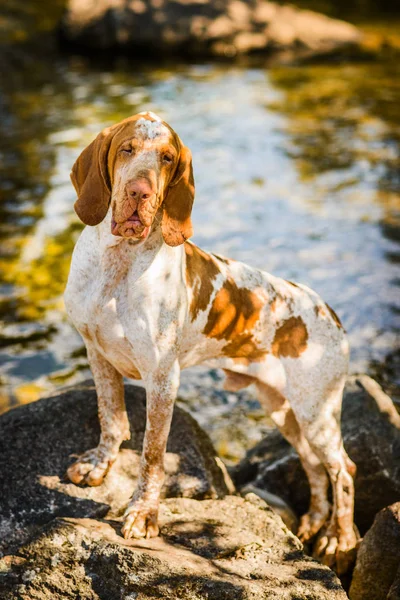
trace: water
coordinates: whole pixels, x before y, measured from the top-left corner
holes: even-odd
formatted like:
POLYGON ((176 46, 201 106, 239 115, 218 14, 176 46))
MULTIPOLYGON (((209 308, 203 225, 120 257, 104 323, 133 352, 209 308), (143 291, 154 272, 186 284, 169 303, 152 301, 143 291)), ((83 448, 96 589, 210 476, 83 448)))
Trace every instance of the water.
MULTIPOLYGON (((152 110, 169 122, 192 150, 197 192, 193 215, 195 234, 193 240, 202 247, 244 261, 288 279, 304 283, 315 289, 338 313, 351 338, 351 371, 377 374, 392 393, 399 380, 398 355, 400 262, 399 229, 400 64, 398 60, 350 65, 272 67, 202 63, 152 67, 121 60, 111 66, 97 66, 75 57, 68 59, 50 57, 2 83, 0 216, 2 239, 1 256, 0 317, 4 324, 0 336, 0 410, 33 400, 54 389, 89 376, 83 343, 65 316, 62 295, 68 273, 71 251, 82 227, 72 209, 75 196, 68 174, 77 156, 102 128, 142 110, 152 110)), ((211 434, 223 457, 236 461, 246 447, 255 443, 267 425, 251 393, 236 395, 223 392, 219 372, 197 369, 183 373, 182 399, 211 434)))

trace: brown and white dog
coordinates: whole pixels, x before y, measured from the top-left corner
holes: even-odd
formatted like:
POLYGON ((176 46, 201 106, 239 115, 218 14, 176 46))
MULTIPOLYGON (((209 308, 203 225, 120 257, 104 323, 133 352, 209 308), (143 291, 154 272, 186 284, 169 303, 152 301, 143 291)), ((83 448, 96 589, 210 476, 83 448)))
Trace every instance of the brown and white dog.
POLYGON ((299 454, 312 491, 309 512, 302 517, 298 535, 305 542, 320 532, 315 551, 325 562, 343 573, 354 556, 357 538, 353 528, 354 476, 355 466, 344 451, 340 428, 341 399, 348 366, 348 343, 337 315, 309 288, 276 277, 236 261, 205 252, 187 240, 192 234, 191 211, 194 198, 194 185, 191 154, 171 127, 150 111, 133 116, 101 132, 77 159, 70 176, 78 195, 74 210, 86 225, 75 247, 65 297, 67 312, 84 340, 97 391, 101 429, 99 446, 82 454, 68 470, 68 477, 76 484, 100 485, 118 453, 121 442, 131 437, 124 403, 123 376, 144 381, 147 394, 147 420, 138 487, 127 510, 122 531, 125 537, 156 537, 160 491, 164 478, 163 461, 181 369, 201 363, 225 369, 227 390, 238 390, 254 383, 261 404, 299 454), (333 507, 328 500, 329 481, 332 487, 333 507))

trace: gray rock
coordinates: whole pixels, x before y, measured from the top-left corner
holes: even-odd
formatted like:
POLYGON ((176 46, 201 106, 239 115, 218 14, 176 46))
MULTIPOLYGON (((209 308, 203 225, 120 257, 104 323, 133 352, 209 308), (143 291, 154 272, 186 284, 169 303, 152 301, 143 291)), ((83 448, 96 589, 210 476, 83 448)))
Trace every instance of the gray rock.
POLYGON ((400 501, 380 511, 372 526, 365 536, 360 546, 349 594, 351 600, 399 600, 400 596, 400 501))
POLYGON ((63 37, 69 42, 92 48, 134 47, 143 55, 156 54, 167 51, 176 51, 194 54, 208 54, 228 57, 255 52, 291 50, 298 56, 302 50, 310 54, 321 54, 360 42, 360 33, 353 25, 310 11, 301 10, 289 5, 282 5, 264 0, 132 0, 128 2, 121 0, 69 0, 61 29, 63 37))
POLYGON ((20 548, 18 555, 9 555, 0 560, 0 596, 2 600, 147 600, 159 598, 170 600, 178 598, 189 600, 258 600, 265 598, 272 600, 343 600, 347 597, 334 573, 330 570, 303 554, 300 541, 288 531, 278 516, 253 494, 249 494, 246 499, 230 496, 217 500, 168 499, 162 503, 160 512, 161 536, 150 540, 125 540, 119 536, 119 523, 96 519, 58 518, 43 527, 29 543, 20 548))
MULTIPOLYGON (((375 381, 366 376, 350 377, 345 391, 342 415, 342 431, 346 449, 350 457, 357 464, 357 473, 355 483, 355 522, 363 535, 370 527, 376 514, 383 508, 399 500, 400 496, 400 417, 390 398, 386 395, 375 381)), ((309 486, 297 454, 293 448, 286 442, 278 431, 272 431, 254 447, 231 473, 235 483, 239 488, 251 484, 258 488, 267 490, 281 497, 300 515, 307 511, 309 500, 309 486)))
MULTIPOLYGON (((37 528, 57 516, 102 518, 107 514, 118 515, 128 502, 136 486, 145 424, 145 391, 141 388, 130 385, 125 386, 125 394, 132 435, 131 440, 124 442, 118 458, 100 487, 79 487, 64 479, 65 470, 73 460, 72 455, 80 453, 97 445, 99 438, 96 392, 92 383, 85 383, 56 396, 14 409, 0 416, 0 554, 27 539, 37 528)), ((228 491, 220 461, 216 463, 216 455, 210 440, 192 417, 180 408, 175 407, 165 464, 167 475, 163 490, 164 496, 182 496, 200 499, 224 496, 228 491)))

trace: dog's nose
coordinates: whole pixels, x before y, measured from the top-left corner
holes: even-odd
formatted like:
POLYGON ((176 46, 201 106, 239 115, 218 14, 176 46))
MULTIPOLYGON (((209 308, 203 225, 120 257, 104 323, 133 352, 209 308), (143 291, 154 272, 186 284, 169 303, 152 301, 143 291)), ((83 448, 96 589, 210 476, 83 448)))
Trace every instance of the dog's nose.
POLYGON ((130 197, 138 201, 142 199, 150 198, 154 193, 153 189, 147 179, 142 178, 133 180, 128 183, 126 187, 127 193, 130 197))

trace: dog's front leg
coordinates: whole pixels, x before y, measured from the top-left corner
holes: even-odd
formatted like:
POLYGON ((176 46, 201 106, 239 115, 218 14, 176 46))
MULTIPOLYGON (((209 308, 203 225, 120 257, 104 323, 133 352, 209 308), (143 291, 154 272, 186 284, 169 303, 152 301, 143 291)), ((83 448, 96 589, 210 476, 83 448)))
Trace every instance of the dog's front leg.
POLYGON ((87 484, 91 486, 100 485, 117 456, 122 441, 130 438, 129 423, 125 408, 123 380, 122 375, 90 344, 86 342, 88 359, 94 379, 97 393, 99 418, 101 430, 100 440, 98 446, 85 452, 68 468, 67 475, 74 484, 87 484))
POLYGON ((137 489, 125 513, 125 520, 122 530, 124 537, 146 538, 158 536, 158 513, 160 493, 164 480, 164 457, 172 418, 174 402, 178 391, 180 371, 179 365, 176 361, 171 365, 160 367, 146 379, 147 409, 146 427, 137 489))

